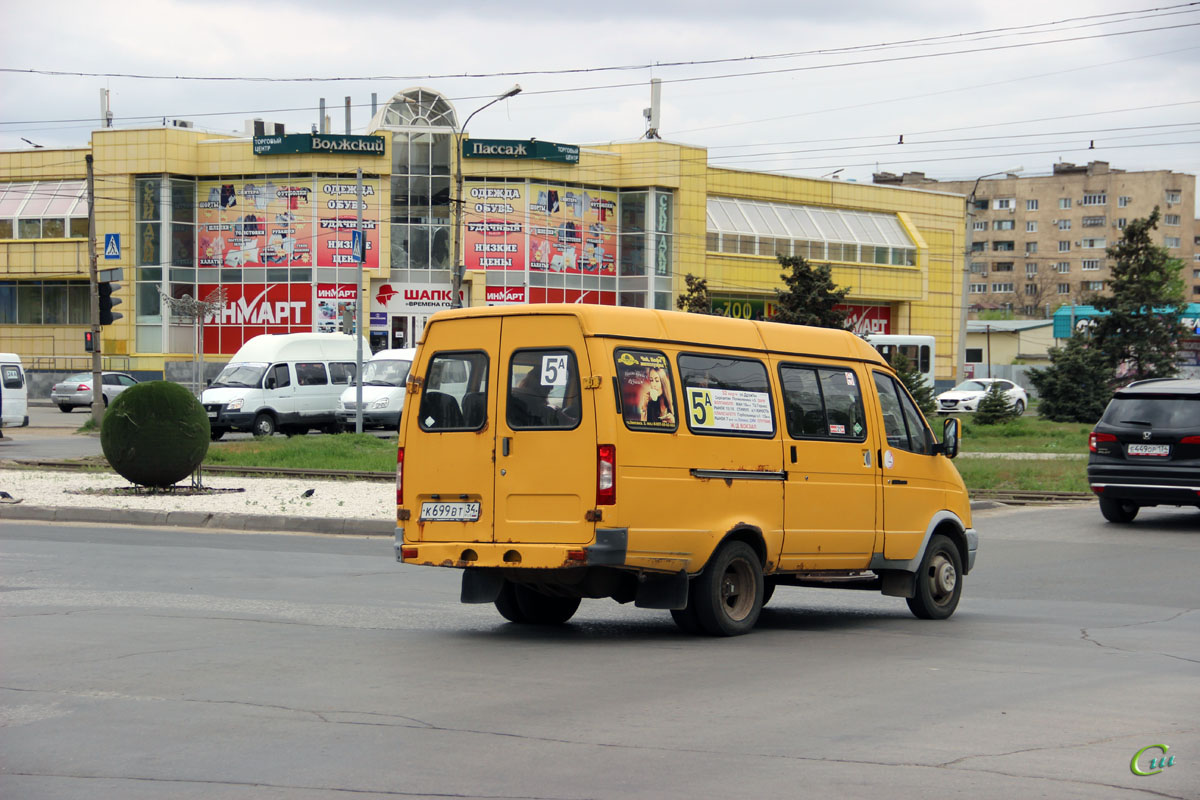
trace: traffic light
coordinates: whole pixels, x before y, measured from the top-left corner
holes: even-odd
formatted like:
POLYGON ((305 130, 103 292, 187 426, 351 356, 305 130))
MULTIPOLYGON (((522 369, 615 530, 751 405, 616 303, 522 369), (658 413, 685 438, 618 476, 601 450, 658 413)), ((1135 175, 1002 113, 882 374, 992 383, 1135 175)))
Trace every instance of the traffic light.
POLYGON ((89 330, 84 332, 84 340, 85 352, 94 352, 95 350, 93 332, 89 330))
POLYGON ((106 282, 101 282, 97 284, 99 299, 99 322, 101 326, 111 324, 116 320, 124 317, 122 313, 112 311, 113 307, 121 303, 120 299, 114 296, 114 292, 121 287, 118 283, 106 282))

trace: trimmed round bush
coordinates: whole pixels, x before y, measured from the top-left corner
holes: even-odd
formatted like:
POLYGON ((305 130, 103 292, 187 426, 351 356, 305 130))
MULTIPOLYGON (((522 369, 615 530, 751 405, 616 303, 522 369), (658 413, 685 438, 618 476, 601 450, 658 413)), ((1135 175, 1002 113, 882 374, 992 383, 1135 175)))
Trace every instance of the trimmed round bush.
POLYGON ((168 487, 188 476, 202 463, 210 442, 210 427, 204 408, 192 393, 179 384, 167 381, 153 381, 134 385, 119 394, 110 402, 103 419, 100 439, 104 455, 114 469, 132 483, 150 487, 168 487))

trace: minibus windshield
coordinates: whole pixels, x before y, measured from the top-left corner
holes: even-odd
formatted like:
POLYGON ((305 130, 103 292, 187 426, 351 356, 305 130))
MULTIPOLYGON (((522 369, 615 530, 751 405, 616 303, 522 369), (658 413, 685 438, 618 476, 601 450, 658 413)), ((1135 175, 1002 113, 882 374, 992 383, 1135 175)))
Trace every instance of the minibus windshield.
POLYGON ((363 368, 363 383, 367 385, 400 387, 404 385, 411 365, 411 361, 399 359, 382 359, 369 361, 363 368))
POLYGON ((244 362, 228 364, 221 372, 209 388, 232 387, 256 387, 260 385, 263 375, 268 367, 267 363, 255 363, 244 362))

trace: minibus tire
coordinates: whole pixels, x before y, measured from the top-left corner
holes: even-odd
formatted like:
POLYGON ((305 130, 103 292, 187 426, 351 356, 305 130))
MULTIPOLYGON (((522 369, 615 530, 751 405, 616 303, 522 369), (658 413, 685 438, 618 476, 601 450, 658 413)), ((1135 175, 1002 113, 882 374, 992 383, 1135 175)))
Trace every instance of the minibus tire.
POLYGON ((700 635, 705 632, 698 619, 694 600, 694 591, 695 581, 691 581, 689 587, 689 601, 684 609, 672 609, 670 613, 677 627, 685 633, 692 635, 700 635))
POLYGON ((696 589, 694 601, 698 620, 704 632, 713 636, 725 636, 742 635, 752 630, 761 612, 764 581, 760 560, 751 546, 743 541, 730 541, 720 547, 692 586, 696 589))
POLYGON ((507 620, 513 623, 523 624, 529 621, 521 609, 516 596, 516 585, 508 581, 505 581, 494 603, 500 614, 507 620))
POLYGON ((919 619, 946 619, 954 613, 962 593, 962 564, 958 549, 950 539, 942 534, 932 536, 916 576, 914 596, 906 599, 910 611, 919 619), (952 580, 953 587, 947 586, 952 580))
POLYGON ((778 584, 776 580, 772 579, 764 579, 764 587, 763 596, 761 604, 764 608, 766 606, 773 595, 778 584))
POLYGON ((270 414, 262 413, 256 416, 251 427, 252 434, 257 437, 264 436, 272 436, 276 430, 276 424, 274 419, 270 414))

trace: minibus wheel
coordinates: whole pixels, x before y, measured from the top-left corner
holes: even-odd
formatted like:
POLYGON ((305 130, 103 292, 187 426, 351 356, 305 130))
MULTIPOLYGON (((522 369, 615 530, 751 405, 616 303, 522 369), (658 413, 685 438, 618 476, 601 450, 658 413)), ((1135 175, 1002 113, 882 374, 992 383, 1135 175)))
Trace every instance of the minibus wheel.
POLYGON ((760 560, 751 546, 743 541, 731 541, 723 545, 714 555, 694 584, 696 615, 704 632, 714 636, 728 636, 746 634, 754 627, 761 611, 764 586, 764 579, 760 560))
POLYGON ((697 616, 693 592, 695 584, 694 580, 689 587, 689 601, 684 609, 672 609, 670 613, 677 627, 686 634, 699 635, 705 632, 701 625, 697 616))
POLYGON ((958 548, 944 535, 936 534, 931 539, 916 577, 914 597, 905 599, 911 611, 916 617, 923 619, 945 619, 953 614, 958 604, 962 590, 962 565, 958 548))
POLYGON ((251 431, 254 436, 272 436, 276 430, 276 424, 274 418, 269 414, 263 413, 256 416, 251 427, 251 431))

